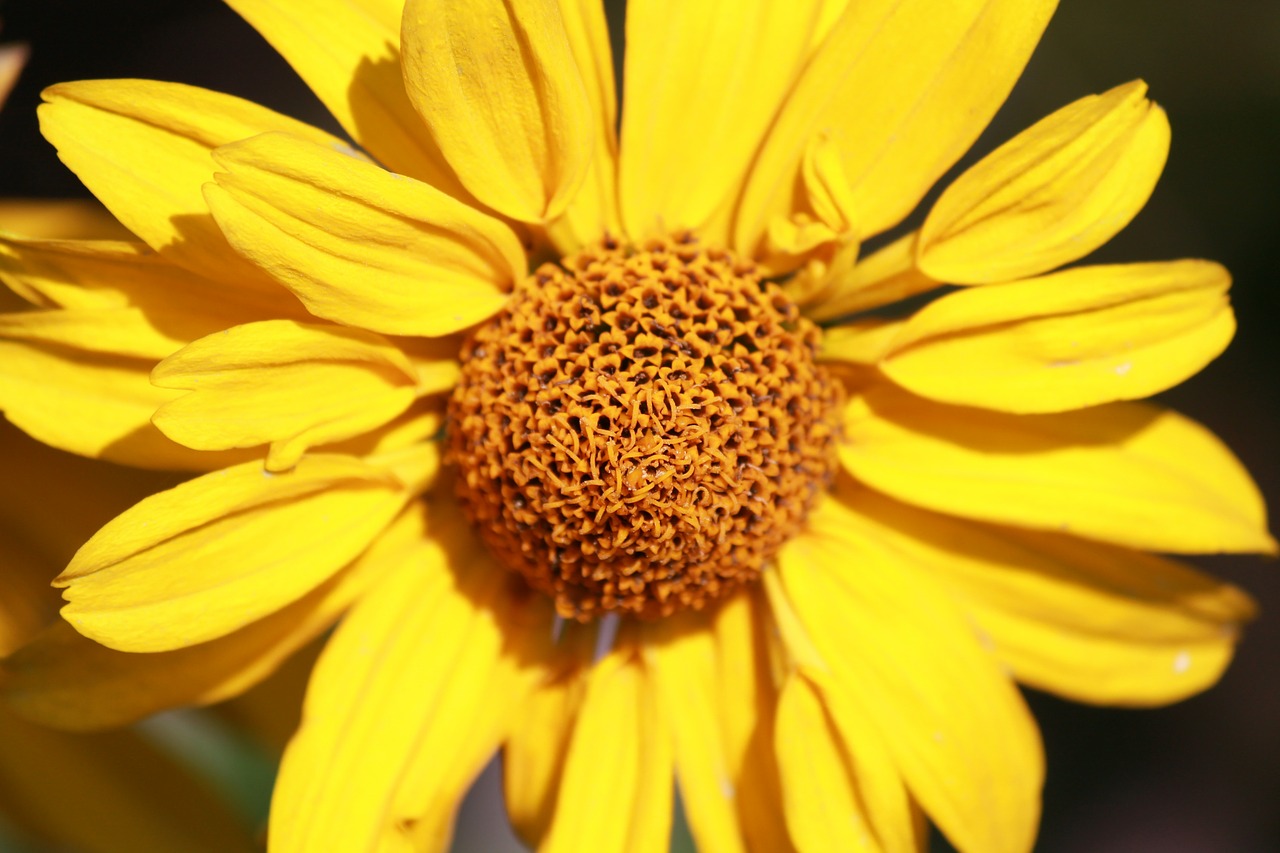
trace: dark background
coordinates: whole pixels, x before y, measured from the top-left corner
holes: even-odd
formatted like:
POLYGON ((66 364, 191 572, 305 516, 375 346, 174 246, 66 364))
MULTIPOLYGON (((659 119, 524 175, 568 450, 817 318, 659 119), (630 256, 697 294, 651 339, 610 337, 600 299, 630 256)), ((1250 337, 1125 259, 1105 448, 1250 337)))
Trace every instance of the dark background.
MULTIPOLYGON (((1174 144, 1164 177, 1148 207, 1130 227, 1093 258, 1110 261, 1205 257, 1225 263, 1235 276, 1233 295, 1241 330, 1227 353, 1194 379, 1161 399, 1207 424, 1237 451, 1272 500, 1280 500, 1276 439, 1280 404, 1274 381, 1280 280, 1276 241, 1280 213, 1280 0, 1064 0, 1024 78, 975 151, 984 152, 1049 112, 1083 95, 1141 76, 1172 119, 1174 144)), ((1029 697, 1044 732, 1050 766, 1039 850, 1048 853, 1248 853, 1280 850, 1280 583, 1273 560, 1213 557, 1199 563, 1253 592, 1263 606, 1262 619, 1249 629, 1236 661, 1218 688, 1182 704, 1153 712, 1073 706, 1035 693, 1029 697)), ((32 57, 0 118, 0 197, 74 197, 86 193, 38 134, 34 113, 40 88, 59 81, 100 77, 149 77, 200 85, 239 95, 336 131, 322 107, 286 66, 249 27, 216 0, 11 0, 0 4, 4 42, 26 41, 32 57)), ((486 773, 482 793, 465 806, 460 843, 477 849, 496 850, 493 773, 486 773)))

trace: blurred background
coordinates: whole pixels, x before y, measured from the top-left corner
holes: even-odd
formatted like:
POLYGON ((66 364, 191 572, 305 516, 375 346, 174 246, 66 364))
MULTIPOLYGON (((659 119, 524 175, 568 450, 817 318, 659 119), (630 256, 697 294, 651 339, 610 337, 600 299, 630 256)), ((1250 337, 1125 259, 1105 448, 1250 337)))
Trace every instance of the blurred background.
MULTIPOLYGON (((1173 148, 1163 180, 1139 219, 1092 259, 1123 262, 1200 256, 1223 262, 1232 272, 1239 333, 1227 354, 1162 400, 1208 425, 1238 453, 1274 504, 1280 504, 1280 397, 1275 379, 1280 288, 1280 2, 1274 0, 1065 0, 1011 99, 974 150, 980 155, 1066 102, 1142 76, 1173 121, 1173 148)), ((1033 693, 1028 696, 1043 731, 1050 765, 1039 849, 1045 853, 1248 853, 1280 850, 1280 578, 1273 560, 1213 557, 1198 564, 1247 588, 1262 604, 1262 618, 1248 629, 1237 659, 1219 686, 1205 695, 1166 709, 1134 711, 1083 707, 1033 693)), ((12 0, 0 3, 0 42, 26 42, 32 55, 0 118, 0 198, 68 198, 88 195, 38 134, 34 110, 44 85, 81 78, 140 77, 184 82, 235 94, 338 132, 318 102, 256 33, 217 0, 12 0)), ((146 736, 194 765, 233 795, 236 810, 256 821, 266 815, 272 753, 201 717, 178 715, 149 724, 146 736)), ((499 779, 490 767, 462 811, 457 849, 492 851, 514 849, 501 812, 499 779)), ((0 851, 44 851, 20 840, 0 822, 0 851)), ((675 849, 691 849, 686 835, 678 829, 675 849)), ((609 3, 619 22, 623 2, 609 3)))

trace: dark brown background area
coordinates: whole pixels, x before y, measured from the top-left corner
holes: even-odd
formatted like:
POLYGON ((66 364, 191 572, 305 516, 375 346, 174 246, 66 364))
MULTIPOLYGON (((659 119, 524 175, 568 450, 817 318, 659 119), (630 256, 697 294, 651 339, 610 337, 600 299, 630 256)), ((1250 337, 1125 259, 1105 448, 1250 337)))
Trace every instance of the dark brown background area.
MULTIPOLYGON (((1207 256, 1231 268, 1240 331, 1229 352, 1188 384, 1164 395, 1162 400, 1209 425, 1236 450, 1274 501, 1280 501, 1276 438, 1280 407, 1275 380, 1280 271, 1275 248, 1280 212, 1280 2, 1274 0, 1065 0, 1021 83, 975 151, 985 152, 1023 127, 1076 98, 1142 76, 1171 117, 1174 133, 1170 163, 1150 204, 1129 229, 1094 257, 1111 261, 1207 256)), ((1029 698, 1043 728, 1050 763, 1040 849, 1046 853, 1248 853, 1280 850, 1280 581, 1274 561, 1215 557, 1201 564, 1249 589, 1263 604, 1263 618, 1248 631, 1237 661, 1217 689, 1177 706, 1153 712, 1076 707, 1035 693, 1029 698)), ((85 191, 39 136, 33 112, 41 87, 58 81, 97 77, 151 77, 207 86, 251 99, 335 130, 318 102, 256 34, 216 0, 11 0, 0 5, 4 42, 23 40, 33 49, 29 65, 0 118, 0 197, 69 197, 85 191)), ((483 828, 494 812, 474 798, 465 811, 466 834, 479 849, 491 849, 483 828)))

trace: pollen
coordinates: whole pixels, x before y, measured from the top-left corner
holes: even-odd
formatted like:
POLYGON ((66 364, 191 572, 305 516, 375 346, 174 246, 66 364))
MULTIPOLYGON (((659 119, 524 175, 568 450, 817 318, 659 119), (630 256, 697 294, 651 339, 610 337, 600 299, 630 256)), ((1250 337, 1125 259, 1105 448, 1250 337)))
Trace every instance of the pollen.
POLYGON ((449 454, 463 507, 494 554, 535 588, 553 597, 560 615, 585 621, 610 610, 649 619, 705 605, 757 578, 778 547, 801 528, 812 505, 833 476, 842 389, 815 360, 820 333, 779 289, 731 252, 703 247, 689 234, 629 247, 610 242, 540 268, 517 289, 502 312, 473 332, 462 349, 462 378, 449 403, 449 454))

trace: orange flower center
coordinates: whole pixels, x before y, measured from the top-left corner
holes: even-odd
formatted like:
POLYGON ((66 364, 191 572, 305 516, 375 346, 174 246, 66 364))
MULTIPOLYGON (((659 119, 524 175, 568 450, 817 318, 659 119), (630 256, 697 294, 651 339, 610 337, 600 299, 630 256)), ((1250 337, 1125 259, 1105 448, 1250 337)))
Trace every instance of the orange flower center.
POLYGON ((474 332, 463 348, 462 378, 449 404, 450 459, 458 467, 457 488, 466 511, 498 558, 556 601, 560 614, 584 621, 609 610, 651 618, 704 605, 757 578, 778 547, 796 532, 834 471, 841 387, 814 359, 820 335, 778 288, 727 251, 704 248, 688 235, 627 249, 613 242, 542 267, 515 292, 504 310, 474 332))

